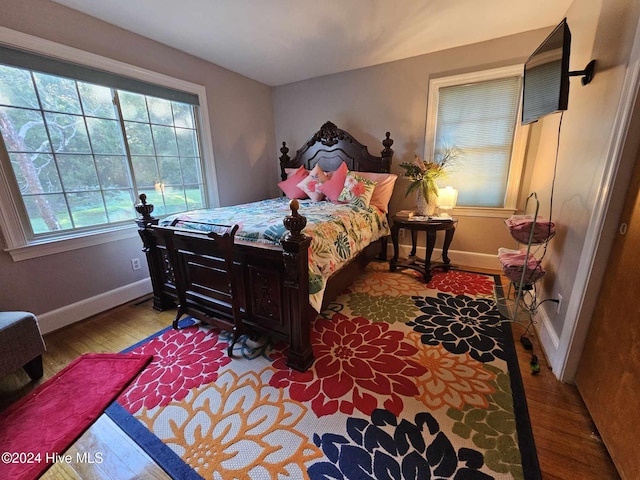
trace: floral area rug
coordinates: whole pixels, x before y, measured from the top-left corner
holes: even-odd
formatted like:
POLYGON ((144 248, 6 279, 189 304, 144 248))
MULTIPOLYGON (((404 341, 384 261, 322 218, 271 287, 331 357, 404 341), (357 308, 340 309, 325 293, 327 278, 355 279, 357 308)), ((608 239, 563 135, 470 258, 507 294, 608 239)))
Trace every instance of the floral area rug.
POLYGON ((175 478, 238 479, 532 479, 540 477, 510 330, 495 307, 493 276, 453 270, 437 273, 426 286, 414 272, 389 272, 387 263, 373 262, 350 288, 316 318, 312 332, 315 363, 306 373, 296 372, 285 366, 285 344, 270 345, 244 338, 235 345, 233 359, 226 356, 229 334, 197 324, 179 331, 168 329, 129 350, 136 353, 153 355, 155 359, 107 412, 175 478))

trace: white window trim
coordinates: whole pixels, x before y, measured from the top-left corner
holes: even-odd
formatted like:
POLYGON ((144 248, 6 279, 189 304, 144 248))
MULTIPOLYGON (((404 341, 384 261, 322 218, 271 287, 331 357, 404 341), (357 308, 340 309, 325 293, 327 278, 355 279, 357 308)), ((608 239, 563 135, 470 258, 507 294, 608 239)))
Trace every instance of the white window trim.
MULTIPOLYGON (((522 102, 520 101, 517 115, 517 119, 506 191, 504 208, 460 207, 456 207, 453 213, 462 216, 477 216, 507 218, 515 212, 520 188, 529 131, 529 125, 521 125, 520 119, 521 115, 522 102)), ((510 66, 431 79, 429 85, 425 138, 424 159, 430 159, 435 146, 435 132, 440 88, 468 83, 474 83, 506 77, 523 75, 523 64, 510 66)))
MULTIPOLYGON (((207 194, 210 206, 215 207, 220 205, 214 159, 213 148, 205 87, 200 85, 67 46, 9 29, 5 27, 0 27, 0 43, 36 53, 126 76, 198 95, 200 104, 198 120, 200 127, 201 150, 207 194)), ((14 261, 18 261, 120 240, 137 236, 137 228, 132 220, 130 227, 120 225, 92 231, 71 233, 57 238, 39 239, 31 242, 24 230, 15 199, 11 194, 14 189, 5 169, 0 166, 0 228, 4 234, 7 245, 6 251, 10 253, 14 261)))

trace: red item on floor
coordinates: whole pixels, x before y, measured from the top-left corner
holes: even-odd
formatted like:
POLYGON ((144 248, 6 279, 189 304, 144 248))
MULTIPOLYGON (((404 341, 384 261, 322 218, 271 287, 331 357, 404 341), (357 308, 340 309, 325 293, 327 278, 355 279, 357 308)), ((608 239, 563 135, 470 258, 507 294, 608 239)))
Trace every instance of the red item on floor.
POLYGON ((0 413, 0 442, 2 453, 0 464, 0 478, 29 479, 38 477, 55 461, 65 461, 64 452, 103 412, 106 408, 152 359, 152 355, 118 354, 85 354, 78 358, 49 380, 39 386, 26 396, 0 413))

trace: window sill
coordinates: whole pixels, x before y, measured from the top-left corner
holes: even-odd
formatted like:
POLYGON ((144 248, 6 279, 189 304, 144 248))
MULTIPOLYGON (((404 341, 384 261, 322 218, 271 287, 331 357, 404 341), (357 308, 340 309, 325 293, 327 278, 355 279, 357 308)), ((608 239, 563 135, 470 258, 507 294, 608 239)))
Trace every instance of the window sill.
POLYGON ((455 207, 450 215, 460 217, 475 217, 498 218, 506 219, 516 213, 518 209, 512 208, 500 208, 478 207, 455 207))
POLYGON ((14 262, 26 260, 83 248, 112 242, 120 240, 133 238, 137 236, 137 227, 134 225, 128 225, 119 228, 97 233, 95 232, 52 240, 52 239, 41 240, 27 245, 6 249, 5 251, 9 252, 14 262))

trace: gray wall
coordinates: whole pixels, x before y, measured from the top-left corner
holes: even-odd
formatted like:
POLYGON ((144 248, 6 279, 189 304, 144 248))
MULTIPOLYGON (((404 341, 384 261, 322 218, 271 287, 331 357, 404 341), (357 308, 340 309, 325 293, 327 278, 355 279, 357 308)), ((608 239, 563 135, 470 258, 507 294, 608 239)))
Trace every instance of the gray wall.
POLYGON ((542 283, 541 298, 554 298, 561 293, 564 306, 557 315, 554 306, 545 306, 545 314, 540 325, 541 336, 555 373, 566 381, 572 381, 588 328, 613 237, 618 228, 617 221, 625 194, 630 170, 636 159, 635 151, 621 160, 615 190, 607 181, 607 171, 616 160, 615 143, 621 140, 630 149, 637 148, 639 132, 631 131, 620 140, 617 122, 621 113, 631 105, 619 104, 640 14, 640 2, 625 0, 575 0, 566 14, 572 33, 571 70, 582 70, 591 59, 597 60, 595 77, 589 85, 583 86, 578 78, 571 79, 569 105, 560 125, 560 115, 549 116, 535 125, 531 138, 537 141, 531 145, 528 162, 535 166, 531 180, 531 189, 537 191, 543 201, 541 205, 543 215, 549 215, 552 182, 558 133, 560 127, 558 160, 553 199, 553 218, 557 225, 557 234, 550 244, 545 263, 547 274, 542 283), (603 227, 598 216, 602 210, 606 216, 603 227), (594 241, 598 244, 597 250, 591 247, 594 241))
MULTIPOLYGON (((326 120, 331 120, 366 144, 371 153, 378 154, 382 149, 381 142, 387 130, 395 141, 393 148, 395 153, 391 172, 402 174, 399 163, 413 161, 414 155, 423 156, 429 79, 433 78, 523 63, 552 28, 547 28, 480 43, 352 71, 307 80, 273 88, 276 138, 287 142, 293 152, 326 120)), ((499 247, 514 248, 516 245, 505 228, 504 219, 479 216, 465 216, 461 212, 451 250, 496 256, 499 247)), ((391 201, 390 211, 415 208, 415 198, 405 198, 406 180, 400 178, 391 201)), ((495 261, 496 269, 500 265, 495 261)))
MULTIPOLYGON (((629 55, 639 16, 640 2, 625 0, 575 0, 566 14, 572 33, 571 70, 582 70, 590 59, 597 59, 596 77, 590 85, 583 87, 578 77, 571 79, 569 106, 563 120, 553 202, 553 220, 558 224, 558 233, 551 243, 544 262, 547 273, 539 293, 539 300, 563 294, 564 306, 559 314, 555 314, 555 305, 547 303, 539 311, 538 324, 546 352, 557 376, 572 382, 573 371, 564 367, 568 360, 575 366, 591 316, 593 298, 597 293, 602 273, 584 267, 594 259, 589 252, 584 252, 586 236, 601 235, 594 223, 594 212, 606 198, 608 186, 603 183, 613 140, 617 133, 615 124, 629 55), (581 297, 586 283, 594 295, 583 303, 581 297)), ((395 143, 394 172, 401 173, 397 164, 423 155, 428 83, 430 78, 524 62, 550 31, 552 27, 544 29, 353 71, 303 81, 274 88, 273 95, 277 141, 286 140, 293 151, 324 121, 330 120, 361 138, 373 153, 377 153, 385 131, 390 130, 395 143)), ((560 114, 554 114, 531 127, 519 206, 524 207, 523 199, 531 192, 536 191, 541 201, 541 214, 546 217, 549 213, 560 114)), ((481 255, 495 255, 499 246, 515 247, 500 218, 467 217, 459 213, 460 221, 451 248, 455 251, 481 255)), ((598 253, 606 259, 608 243, 616 228, 615 216, 622 199, 614 197, 598 253)), ((404 186, 400 181, 391 202, 391 211, 414 207, 414 200, 404 198, 404 186)))
MULTIPOLYGON (((209 104, 202 107, 208 108, 221 205, 226 205, 261 199, 270 195, 269 185, 257 180, 247 189, 247 180, 272 177, 276 163, 271 88, 250 79, 47 0, 3 0, 0 9, 0 26, 35 36, 205 86, 209 104)), ((14 263, 8 253, 0 250, 0 308, 26 310, 40 314, 82 301, 140 280, 148 276, 145 263, 140 271, 133 272, 128 260, 135 257, 143 258, 140 240, 137 236, 132 239, 14 263)))

